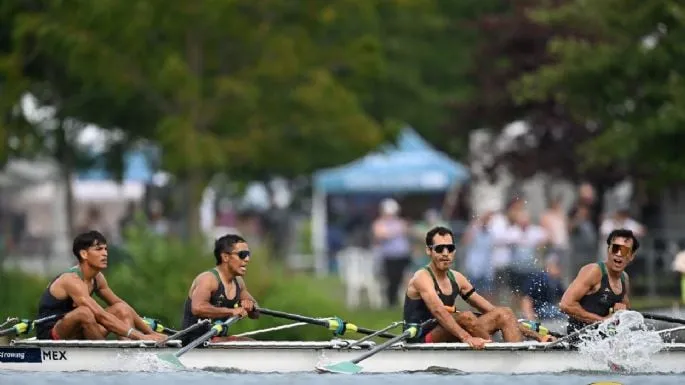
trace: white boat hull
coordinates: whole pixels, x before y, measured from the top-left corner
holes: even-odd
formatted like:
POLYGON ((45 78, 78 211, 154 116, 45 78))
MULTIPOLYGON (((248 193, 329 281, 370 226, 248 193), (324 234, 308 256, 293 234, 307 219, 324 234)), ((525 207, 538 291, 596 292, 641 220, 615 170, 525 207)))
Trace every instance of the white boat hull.
MULTIPOLYGON (((398 344, 359 363, 365 373, 395 373, 438 369, 458 371, 468 373, 544 373, 570 371, 612 371, 606 361, 593 359, 576 351, 561 347, 543 350, 544 344, 530 342, 517 344, 491 343, 484 351, 475 351, 462 343, 418 344, 398 344)), ((151 342, 113 341, 16 341, 10 346, 0 347, 0 370, 65 372, 76 371, 154 371, 175 370, 156 357, 155 353, 175 353, 179 347, 154 348, 151 342)), ((350 341, 335 340, 328 342, 282 342, 278 341, 232 342, 213 344, 191 350, 179 358, 188 369, 212 369, 257 372, 313 372, 318 365, 354 359, 372 347, 372 343, 361 347, 347 348, 350 341)), ((638 372, 663 373, 685 373, 685 344, 669 344, 667 348, 652 356, 648 366, 639 368, 638 372)))

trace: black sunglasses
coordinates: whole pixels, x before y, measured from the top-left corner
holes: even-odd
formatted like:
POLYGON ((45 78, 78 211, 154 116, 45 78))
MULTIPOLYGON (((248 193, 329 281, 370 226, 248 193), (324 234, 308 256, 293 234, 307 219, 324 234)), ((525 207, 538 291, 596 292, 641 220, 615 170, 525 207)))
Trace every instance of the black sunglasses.
POLYGON ((231 253, 236 255, 242 260, 243 260, 251 256, 251 254, 249 250, 240 250, 242 251, 233 252, 231 253))
POLYGON ((434 252, 438 253, 442 253, 446 250, 450 253, 454 252, 456 248, 457 247, 453 244, 438 244, 430 247, 434 252))

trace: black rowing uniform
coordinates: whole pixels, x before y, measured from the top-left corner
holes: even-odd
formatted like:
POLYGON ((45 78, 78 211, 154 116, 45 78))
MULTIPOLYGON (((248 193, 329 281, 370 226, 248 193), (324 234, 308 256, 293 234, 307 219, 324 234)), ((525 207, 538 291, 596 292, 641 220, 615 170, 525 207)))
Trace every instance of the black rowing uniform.
MULTIPOLYGON (((226 297, 225 288, 216 267, 207 271, 212 273, 218 282, 218 286, 217 290, 212 292, 210 296, 209 303, 213 306, 217 307, 234 308, 239 307, 241 289, 236 276, 231 280, 237 289, 234 297, 230 299, 226 297)), ((190 297, 187 297, 184 304, 182 324, 182 329, 186 329, 201 320, 192 313, 192 301, 190 297)), ((183 345, 185 345, 208 331, 212 327, 210 325, 195 330, 195 331, 187 334, 182 340, 183 345)), ((219 321, 222 322, 230 317, 223 317, 225 318, 211 319, 212 323, 219 321)))
MULTIPOLYGON (((432 314, 425 303, 421 298, 417 299, 411 299, 405 292, 405 298, 403 311, 404 331, 412 324, 420 324, 433 318, 432 314)), ((452 271, 448 269, 447 273, 451 286, 451 293, 445 294, 441 291, 436 278, 432 270, 428 266, 424 266, 423 269, 429 272, 434 283, 434 287, 440 299, 445 306, 454 306, 457 296, 461 296, 465 301, 475 292, 475 288, 463 296, 460 292, 460 288, 452 271)), ((406 340, 409 342, 425 342, 425 336, 437 326, 437 323, 432 323, 422 329, 416 337, 406 340)))
MULTIPOLYGON (((39 300, 38 311, 37 318, 41 318, 56 315, 62 315, 74 310, 75 305, 71 297, 68 296, 64 299, 56 299, 50 292, 50 287, 61 275, 68 273, 76 273, 83 280, 83 274, 78 266, 75 266, 59 274, 51 280, 43 292, 39 300)), ((47 321, 36 325, 36 335, 37 339, 58 339, 59 337, 52 329, 59 320, 47 321)), ((90 294, 91 296, 98 291, 97 280, 93 277, 93 288, 90 294)))
MULTIPOLYGON (((587 294, 580 299, 579 304, 586 311, 604 317, 608 316, 611 310, 616 303, 622 302, 626 293, 626 288, 625 281, 626 273, 622 271, 621 278, 621 291, 618 295, 611 288, 607 271, 606 266, 604 262, 598 262, 602 275, 600 286, 595 293, 587 294)), ((585 322, 570 316, 567 328, 567 333, 571 333, 589 325, 585 322)))

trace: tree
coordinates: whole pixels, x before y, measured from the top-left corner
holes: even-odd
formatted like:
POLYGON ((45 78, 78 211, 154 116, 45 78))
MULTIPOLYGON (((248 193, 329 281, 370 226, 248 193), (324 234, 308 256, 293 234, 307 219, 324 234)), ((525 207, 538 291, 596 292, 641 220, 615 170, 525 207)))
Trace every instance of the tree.
POLYGON ((515 88, 522 103, 535 103, 550 100, 566 109, 573 122, 593 134, 593 139, 581 147, 581 155, 587 165, 596 166, 624 165, 649 178, 649 182, 658 185, 674 181, 682 181, 685 177, 684 156, 679 141, 685 138, 685 92, 683 87, 685 72, 685 52, 680 47, 685 35, 685 5, 678 1, 658 0, 643 2, 632 0, 583 1, 576 0, 556 9, 541 7, 534 15, 536 21, 550 27, 582 25, 584 34, 576 37, 556 36, 548 44, 548 52, 555 60, 522 77, 515 88))
MULTIPOLYGON (((198 198, 206 175, 219 169, 259 175, 273 172, 289 175, 312 171, 316 167, 333 165, 361 154, 379 142, 383 136, 381 128, 365 114, 356 95, 344 87, 332 73, 335 66, 354 68, 361 74, 377 72, 377 43, 367 27, 375 22, 372 3, 361 2, 313 3, 307 7, 276 1, 216 1, 171 3, 159 0, 130 2, 104 1, 47 2, 44 10, 18 15, 16 32, 19 40, 63 66, 67 79, 74 81, 72 93, 90 92, 101 104, 88 112, 78 108, 73 115, 94 118, 87 121, 109 123, 108 127, 124 127, 134 135, 139 126, 127 118, 126 108, 150 110, 141 134, 163 145, 164 167, 187 179, 191 197, 198 198), (119 114, 104 114, 110 104, 119 114)), ((197 213, 194 202, 189 220, 191 230, 197 230, 197 213)))

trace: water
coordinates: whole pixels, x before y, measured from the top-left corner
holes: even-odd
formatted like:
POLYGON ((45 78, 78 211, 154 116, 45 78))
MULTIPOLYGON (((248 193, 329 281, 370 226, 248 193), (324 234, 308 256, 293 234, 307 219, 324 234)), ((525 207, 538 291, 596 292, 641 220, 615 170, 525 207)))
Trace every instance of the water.
POLYGON ((626 385, 672 385, 685 383, 685 375, 651 375, 629 376, 585 373, 567 373, 523 375, 477 374, 434 374, 430 373, 334 375, 326 374, 246 374, 199 371, 195 372, 152 373, 97 373, 81 372, 65 374, 61 373, 23 373, 0 372, 0 385, 80 385, 87 384, 110 385, 171 385, 180 384, 185 385, 199 383, 203 385, 223 385, 230 384, 253 385, 372 385, 391 384, 452 385, 456 384, 463 385, 509 385, 514 384, 539 385, 586 385, 594 382, 611 381, 626 385))

